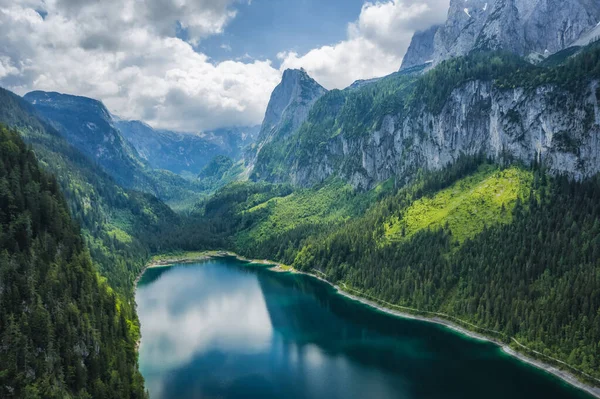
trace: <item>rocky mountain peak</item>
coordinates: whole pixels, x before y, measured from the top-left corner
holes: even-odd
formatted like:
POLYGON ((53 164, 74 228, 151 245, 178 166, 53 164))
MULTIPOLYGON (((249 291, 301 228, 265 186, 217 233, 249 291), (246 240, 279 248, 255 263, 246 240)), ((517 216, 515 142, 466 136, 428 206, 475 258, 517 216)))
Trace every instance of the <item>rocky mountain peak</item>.
POLYGON ((300 119, 305 120, 304 111, 308 112, 308 110, 317 99, 328 91, 308 75, 304 69, 288 69, 284 71, 281 82, 272 92, 262 125, 259 137, 259 141, 268 138, 284 117, 284 113, 288 112, 288 117, 292 118, 295 125, 300 119), (302 111, 301 113, 293 116, 292 111, 302 111))
POLYGON ((435 25, 423 31, 417 31, 414 35, 406 54, 402 61, 401 70, 403 70, 422 64, 427 61, 432 60, 434 52, 434 42, 435 36, 441 25, 435 25))
POLYGON ((276 138, 285 138, 298 129, 307 118, 310 110, 316 101, 328 91, 308 75, 304 69, 287 69, 283 74, 281 82, 275 88, 271 95, 255 148, 246 154, 246 162, 249 167, 248 173, 252 171, 262 148, 276 138))
POLYGON ((428 31, 416 33, 404 59, 402 68, 426 63, 429 60, 433 60, 433 65, 450 58, 465 55, 474 50, 504 50, 537 60, 568 47, 595 27, 600 20, 600 2, 593 0, 451 0, 446 23, 438 28, 432 28, 428 31))

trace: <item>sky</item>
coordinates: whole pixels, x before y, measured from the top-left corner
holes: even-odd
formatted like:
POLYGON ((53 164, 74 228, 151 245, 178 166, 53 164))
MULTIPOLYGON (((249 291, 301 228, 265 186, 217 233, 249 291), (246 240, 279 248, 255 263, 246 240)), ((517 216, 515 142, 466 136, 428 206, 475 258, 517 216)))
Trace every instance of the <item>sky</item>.
POLYGON ((255 125, 261 123, 271 93, 286 68, 302 68, 327 89, 344 88, 356 80, 383 76, 398 70, 413 33, 445 20, 450 0, 382 0, 373 2, 358 0, 0 0, 0 85, 21 95, 33 90, 56 91, 99 99, 115 114, 127 119, 139 119, 157 128, 194 132, 222 127, 255 125))

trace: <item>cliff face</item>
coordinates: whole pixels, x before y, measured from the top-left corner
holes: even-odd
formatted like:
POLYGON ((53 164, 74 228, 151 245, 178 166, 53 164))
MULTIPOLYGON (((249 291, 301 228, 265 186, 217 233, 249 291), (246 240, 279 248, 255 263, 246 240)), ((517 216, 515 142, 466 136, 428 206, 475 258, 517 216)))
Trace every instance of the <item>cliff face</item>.
POLYGON ((416 33, 405 56, 406 66, 422 64, 433 59, 433 65, 450 58, 467 54, 473 50, 502 50, 509 51, 528 58, 533 61, 537 61, 548 55, 568 47, 591 31, 600 22, 600 2, 591 0, 451 0, 446 23, 435 31, 432 44, 430 34, 416 33))
POLYGON ((326 142, 324 150, 318 152, 306 162, 294 162, 290 176, 293 183, 302 186, 308 186, 322 181, 335 173, 356 187, 364 189, 393 176, 408 177, 418 168, 439 169, 453 162, 462 154, 475 154, 481 152, 497 158, 505 153, 526 163, 541 159, 554 173, 565 173, 579 179, 600 171, 600 113, 598 103, 599 81, 591 81, 584 93, 575 93, 553 86, 542 86, 533 90, 496 88, 491 82, 475 80, 454 89, 439 114, 433 113, 422 106, 403 116, 390 114, 383 118, 380 128, 371 134, 359 137, 348 137, 342 133, 326 142))
POLYGON ((403 58, 400 70, 402 70, 422 64, 433 59, 435 49, 434 44, 435 36, 441 25, 435 25, 426 30, 417 32, 414 34, 406 54, 403 58))
POLYGON ((289 69, 283 72, 282 80, 272 93, 255 147, 246 154, 246 162, 249 167, 249 172, 256 176, 261 174, 264 162, 261 161, 261 152, 263 148, 274 140, 284 140, 292 133, 297 130, 307 118, 310 110, 316 101, 328 91, 310 77, 304 70, 293 70, 289 69))

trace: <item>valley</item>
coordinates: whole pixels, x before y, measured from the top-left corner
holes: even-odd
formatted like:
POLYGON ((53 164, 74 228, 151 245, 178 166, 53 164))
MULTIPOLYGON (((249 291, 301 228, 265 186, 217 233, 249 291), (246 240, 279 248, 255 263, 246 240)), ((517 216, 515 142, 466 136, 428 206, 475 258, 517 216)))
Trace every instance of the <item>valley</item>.
MULTIPOLYGON (((247 390, 252 397, 365 397, 451 397, 600 398, 600 41, 596 40, 600 9, 593 0, 546 1, 516 0, 464 3, 451 0, 446 22, 415 33, 399 68, 387 76, 359 80, 344 88, 325 88, 303 68, 282 69, 259 126, 231 112, 220 127, 177 130, 117 116, 99 99, 36 89, 21 96, 0 87, 0 396, 8 398, 195 398, 203 395, 236 398, 247 390)), ((241 116, 245 107, 234 104, 241 116)))

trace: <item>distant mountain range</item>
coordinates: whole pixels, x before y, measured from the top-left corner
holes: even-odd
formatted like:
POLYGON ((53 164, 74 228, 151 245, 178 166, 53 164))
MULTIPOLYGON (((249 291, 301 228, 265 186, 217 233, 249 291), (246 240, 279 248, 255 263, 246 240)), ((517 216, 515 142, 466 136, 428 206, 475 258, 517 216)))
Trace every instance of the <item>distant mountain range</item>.
MULTIPOLYGON (((139 330, 133 299, 135 281, 152 254, 186 250, 233 250, 248 258, 270 259, 322 277, 357 294, 449 320, 508 343, 560 368, 566 366, 584 380, 598 386, 600 216, 600 46, 600 3, 596 0, 451 0, 447 22, 415 34, 399 71, 385 77, 358 81, 343 90, 326 90, 303 70, 286 70, 272 94, 261 127, 231 128, 193 134, 158 130, 138 121, 127 121, 111 115, 100 100, 35 90, 23 98, 0 88, 0 122, 16 131, 1 127, 3 174, 0 178, 2 240, 21 263, 0 261, 0 296, 19 320, 0 327, 0 355, 23 346, 28 361, 35 359, 40 367, 18 366, 21 385, 31 384, 31 398, 43 391, 33 379, 55 371, 57 363, 68 364, 69 381, 82 381, 73 394, 107 397, 106 381, 115 392, 143 391, 135 359, 139 330), (40 352, 32 341, 51 338, 45 309, 51 309, 70 337, 59 337, 67 346, 40 352), (58 295, 56 275, 74 271, 68 295, 58 295), (113 362, 101 349, 88 364, 88 348, 116 348, 121 364, 113 362), (102 311, 94 321, 85 317, 95 309, 90 292, 102 292, 102 311), (63 240, 47 240, 37 231, 69 231, 63 240), (66 208, 82 230, 63 228, 72 221, 65 215, 66 208), (82 305, 55 307, 66 297, 82 305), (70 247, 78 255, 76 262, 63 258, 70 247), (79 345, 77 331, 85 331, 85 345, 79 345), (89 369, 94 379, 82 384, 89 369), (28 262, 45 253, 43 262, 28 262), (25 337, 14 346, 13 336, 25 337)), ((0 382, 16 380, 12 371, 1 371, 0 382)), ((7 367, 18 365, 5 355, 7 367)), ((56 382, 66 378, 57 372, 56 382)))
POLYGON ((157 130, 140 121, 126 121, 115 118, 115 125, 122 134, 137 151, 140 157, 149 164, 152 168, 168 170, 178 174, 190 177, 197 177, 201 170, 216 156, 226 156, 235 161, 242 157, 244 148, 252 144, 256 139, 261 126, 224 128, 200 133, 184 133, 165 130, 157 130))
POLYGON ((135 189, 153 194, 166 201, 173 203, 193 202, 198 199, 200 194, 211 188, 199 183, 197 178, 201 170, 216 156, 227 156, 236 161, 241 158, 244 148, 255 141, 259 127, 221 129, 204 133, 182 133, 163 130, 156 130, 140 121, 128 121, 112 116, 103 104, 95 99, 52 92, 34 91, 24 95, 24 100, 30 103, 36 111, 40 115, 73 146, 96 162, 123 187, 135 189))

